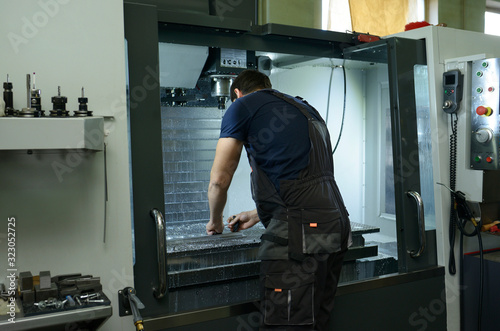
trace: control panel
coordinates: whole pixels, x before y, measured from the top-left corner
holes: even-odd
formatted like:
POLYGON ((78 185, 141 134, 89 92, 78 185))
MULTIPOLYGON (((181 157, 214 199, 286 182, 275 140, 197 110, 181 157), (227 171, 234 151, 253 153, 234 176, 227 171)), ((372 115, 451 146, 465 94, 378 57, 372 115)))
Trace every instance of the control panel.
POLYGON ((447 113, 451 114, 457 112, 460 107, 460 102, 462 101, 463 93, 463 74, 461 74, 459 70, 453 70, 443 73, 443 93, 444 91, 443 100, 443 110, 447 113))
POLYGON ((500 135, 500 58, 489 58, 491 59, 478 60, 472 62, 471 104, 471 141, 470 168, 478 170, 496 170, 500 169, 499 155, 500 135))

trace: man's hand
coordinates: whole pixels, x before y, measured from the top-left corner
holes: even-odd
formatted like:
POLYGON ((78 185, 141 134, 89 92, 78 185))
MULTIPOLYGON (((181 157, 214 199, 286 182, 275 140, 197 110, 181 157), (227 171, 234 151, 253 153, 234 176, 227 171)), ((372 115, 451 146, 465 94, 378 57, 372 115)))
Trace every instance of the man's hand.
POLYGON ((212 221, 209 221, 206 226, 206 231, 208 235, 210 235, 221 234, 223 231, 223 224, 221 223, 217 224, 212 221))
POLYGON ((256 208, 255 210, 242 212, 236 215, 231 216, 227 220, 228 225, 227 226, 233 233, 240 230, 244 230, 252 227, 256 224, 260 222, 260 220, 256 208), (238 228, 236 231, 235 226, 238 222, 239 224, 238 228))

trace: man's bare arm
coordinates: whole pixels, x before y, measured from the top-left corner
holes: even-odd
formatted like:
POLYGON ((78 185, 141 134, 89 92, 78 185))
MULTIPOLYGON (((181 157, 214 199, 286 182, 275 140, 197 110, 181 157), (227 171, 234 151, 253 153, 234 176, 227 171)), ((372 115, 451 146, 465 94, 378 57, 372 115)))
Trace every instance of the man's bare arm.
POLYGON ((237 139, 231 138, 220 138, 217 145, 215 157, 210 176, 210 181, 208 189, 208 196, 210 211, 210 220, 206 226, 207 234, 214 234, 223 232, 223 211, 227 198, 227 192, 238 165, 242 149, 243 143, 237 139))

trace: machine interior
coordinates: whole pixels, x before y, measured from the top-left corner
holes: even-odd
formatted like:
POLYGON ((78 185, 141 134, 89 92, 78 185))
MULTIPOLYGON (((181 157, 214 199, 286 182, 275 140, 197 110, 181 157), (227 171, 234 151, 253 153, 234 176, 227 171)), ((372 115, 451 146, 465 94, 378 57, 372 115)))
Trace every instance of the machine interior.
MULTIPOLYGON (((214 50, 210 47, 169 44, 160 46, 161 108, 168 273, 170 291, 187 294, 195 284, 198 291, 213 291, 217 297, 217 286, 230 286, 242 282, 256 282, 258 273, 257 251, 264 228, 261 224, 243 232, 231 233, 227 228, 222 235, 207 236, 204 228, 209 218, 207 191, 212 163, 224 113, 231 104, 228 92, 231 77, 221 77, 230 80, 220 85, 220 75, 215 78, 211 60, 214 50), (183 62, 187 60, 198 61, 195 72, 182 72, 183 62)), ((251 60, 269 75, 274 88, 293 95, 300 95, 313 104, 327 121, 334 147, 341 132, 341 142, 334 156, 336 177, 350 213, 354 244, 346 258, 341 277, 341 284, 398 272, 394 193, 390 125, 388 77, 387 65, 383 61, 349 60, 263 52, 256 52, 246 59, 251 60)), ((250 168, 244 151, 229 191, 223 220, 238 212, 255 209, 250 190, 250 168)), ((421 135, 425 137, 428 102, 424 95, 421 101, 422 116, 421 135)), ((179 300, 172 300, 171 309, 178 311, 203 307, 203 303, 182 306, 179 300)), ((246 285, 246 289, 237 301, 253 300, 259 296, 246 285)), ((422 154, 429 153, 430 145, 426 146, 424 141, 422 154)), ((424 67, 421 76, 426 79, 424 67)))

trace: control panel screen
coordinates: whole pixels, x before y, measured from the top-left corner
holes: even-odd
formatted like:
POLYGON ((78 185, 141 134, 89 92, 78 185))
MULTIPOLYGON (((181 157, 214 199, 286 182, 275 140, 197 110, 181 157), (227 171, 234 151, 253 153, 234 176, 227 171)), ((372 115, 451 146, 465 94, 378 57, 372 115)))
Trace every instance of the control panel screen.
POLYGON ((453 75, 449 75, 445 76, 445 85, 455 85, 455 76, 453 75))

